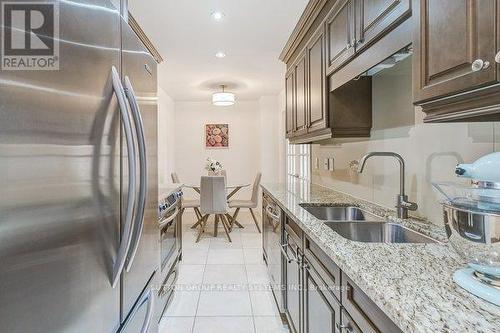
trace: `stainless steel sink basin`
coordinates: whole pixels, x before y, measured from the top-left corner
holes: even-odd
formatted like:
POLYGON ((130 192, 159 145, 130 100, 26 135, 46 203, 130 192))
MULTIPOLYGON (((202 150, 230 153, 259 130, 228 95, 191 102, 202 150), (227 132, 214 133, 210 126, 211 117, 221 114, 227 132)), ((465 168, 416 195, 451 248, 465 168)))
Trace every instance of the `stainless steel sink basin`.
POLYGON ((301 207, 317 218, 321 220, 332 221, 368 221, 366 220, 375 221, 383 221, 383 219, 379 217, 357 207, 351 206, 340 206, 336 205, 326 206, 319 206, 311 204, 300 204, 301 207))
POLYGON ((424 235, 398 224, 385 222, 369 222, 365 223, 353 222, 325 222, 326 225, 343 237, 350 240, 361 242, 388 243, 435 243, 438 242, 424 235))

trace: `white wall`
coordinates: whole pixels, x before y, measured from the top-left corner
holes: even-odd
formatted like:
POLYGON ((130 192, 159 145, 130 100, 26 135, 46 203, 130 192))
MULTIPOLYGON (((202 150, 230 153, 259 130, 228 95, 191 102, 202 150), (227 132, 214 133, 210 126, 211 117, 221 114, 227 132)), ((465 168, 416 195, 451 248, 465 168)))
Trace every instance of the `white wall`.
POLYGON ((286 181, 286 157, 287 141, 285 136, 286 130, 286 100, 285 89, 283 89, 278 96, 279 106, 278 122, 279 142, 278 140, 279 150, 278 152, 279 156, 279 164, 278 168, 279 176, 277 180, 282 183, 286 181))
POLYGON ((264 96, 259 99, 260 123, 260 136, 261 158, 262 182, 275 182, 279 179, 280 149, 279 145, 280 141, 280 112, 278 96, 264 96))
MULTIPOLYGON (((175 107, 176 112, 175 121, 175 164, 176 170, 182 182, 198 184, 201 176, 208 172, 204 170, 206 157, 211 157, 221 162, 228 173, 228 183, 252 183, 256 173, 261 167, 261 140, 259 104, 257 101, 238 101, 234 106, 226 107, 215 107, 209 101, 205 102, 176 102, 175 107), (204 134, 204 125, 211 123, 229 123, 229 148, 215 149, 205 149, 204 134)), ((239 192, 245 196, 249 196, 249 190, 239 192)))
MULTIPOLYGON (((175 106, 174 102, 167 93, 163 90, 159 83, 158 88, 158 178, 160 184, 169 183, 172 181, 170 175, 175 169, 175 153, 174 149, 175 145, 175 106)), ((158 66, 158 79, 160 83, 163 77, 162 72, 164 68, 162 64, 158 66)))
POLYGON ((313 182, 318 183, 385 206, 393 208, 395 204, 395 197, 399 190, 399 169, 396 161, 391 158, 374 157, 368 160, 365 171, 361 174, 350 173, 348 167, 349 161, 358 159, 369 151, 392 151, 401 154, 406 162, 406 187, 410 200, 417 202, 419 206, 417 215, 428 218, 436 224, 442 224, 442 213, 438 198, 432 188, 432 182, 443 181, 459 181, 454 173, 455 164, 463 162, 471 162, 485 154, 500 150, 500 123, 477 123, 424 124, 421 110, 412 106, 411 58, 400 66, 395 67, 386 74, 373 78, 373 126, 371 137, 366 139, 344 141, 336 140, 327 145, 312 145, 313 182), (314 161, 316 157, 320 158, 335 157, 335 171, 316 170, 314 161))

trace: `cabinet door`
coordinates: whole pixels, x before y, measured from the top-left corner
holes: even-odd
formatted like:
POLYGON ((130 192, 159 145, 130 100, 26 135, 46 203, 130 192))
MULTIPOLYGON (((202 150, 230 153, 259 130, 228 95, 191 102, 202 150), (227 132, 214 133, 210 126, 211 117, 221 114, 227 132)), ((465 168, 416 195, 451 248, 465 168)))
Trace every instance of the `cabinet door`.
POLYGON ((286 137, 288 138, 294 135, 293 134, 294 123, 293 117, 295 109, 295 96, 294 92, 295 84, 294 85, 295 78, 294 71, 290 71, 286 77, 285 82, 286 107, 286 137))
POLYGON ((296 103, 294 115, 294 134, 299 135, 303 134, 307 132, 307 92, 306 61, 305 52, 298 60, 294 67, 295 81, 295 103, 296 103))
POLYGON ((341 331, 342 333, 344 329, 346 332, 357 333, 364 333, 358 326, 356 323, 348 313, 343 308, 342 313, 342 324, 338 327, 343 329, 341 331))
POLYGON ((304 333, 336 333, 336 328, 340 323, 340 316, 341 308, 340 304, 329 290, 329 287, 334 287, 322 280, 315 270, 313 266, 306 264, 304 272, 304 333))
POLYGON ((327 94, 326 89, 326 79, 324 55, 325 55, 324 48, 324 30, 322 26, 312 38, 307 48, 307 55, 308 87, 309 96, 308 103, 308 132, 313 132, 316 130, 325 129, 328 125, 328 119, 326 103, 327 94))
POLYGON ((353 4, 352 0, 339 0, 333 7, 328 16, 326 22, 326 29, 328 74, 329 74, 339 67, 355 54, 354 15, 353 4))
POLYGON ((356 31, 357 35, 356 42, 356 51, 357 51, 368 45, 378 37, 379 37, 397 24, 397 23, 411 15, 411 0, 356 0, 356 31))
POLYGON ((489 84, 496 81, 495 61, 496 29, 495 23, 497 12, 494 0, 442 0, 438 1, 422 0, 419 7, 414 10, 420 19, 416 21, 415 42, 414 93, 416 102, 461 92, 489 84))

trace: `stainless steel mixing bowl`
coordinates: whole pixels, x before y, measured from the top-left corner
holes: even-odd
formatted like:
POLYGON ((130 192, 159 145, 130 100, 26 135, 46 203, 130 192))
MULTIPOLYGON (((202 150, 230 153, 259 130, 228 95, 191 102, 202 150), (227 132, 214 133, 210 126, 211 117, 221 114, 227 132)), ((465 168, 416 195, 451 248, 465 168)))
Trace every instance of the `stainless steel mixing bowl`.
POLYGON ((500 285, 500 212, 495 213, 471 209, 449 204, 444 204, 444 218, 446 230, 449 240, 454 248, 469 264, 476 272, 477 277, 487 284, 500 285))

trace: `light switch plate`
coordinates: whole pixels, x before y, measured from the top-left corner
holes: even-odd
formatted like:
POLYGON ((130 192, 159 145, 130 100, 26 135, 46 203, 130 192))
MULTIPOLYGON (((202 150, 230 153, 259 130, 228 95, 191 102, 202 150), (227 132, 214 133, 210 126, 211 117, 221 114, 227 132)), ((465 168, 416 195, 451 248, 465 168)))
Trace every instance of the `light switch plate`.
POLYGON ((323 167, 324 170, 328 170, 329 168, 329 160, 328 158, 324 158, 324 162, 323 167))
POLYGON ((328 170, 330 171, 334 171, 334 158, 329 158, 328 161, 328 170))

